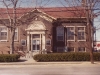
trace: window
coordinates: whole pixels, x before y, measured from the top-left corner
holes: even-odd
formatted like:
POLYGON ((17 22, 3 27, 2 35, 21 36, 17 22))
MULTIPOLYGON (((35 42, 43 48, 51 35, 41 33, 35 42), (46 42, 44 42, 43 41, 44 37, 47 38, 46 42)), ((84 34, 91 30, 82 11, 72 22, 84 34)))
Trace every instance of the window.
POLYGON ((24 46, 26 46, 26 40, 21 39, 23 40, 21 40, 21 45, 24 46))
POLYGON ((85 52, 85 47, 79 47, 78 50, 80 52, 85 52))
POLYGON ((64 52, 64 48, 62 47, 57 47, 57 52, 64 52))
POLYGON ((7 41, 7 37, 8 33, 6 32, 8 32, 7 27, 3 26, 1 26, 0 29, 0 40, 3 41, 7 41))
POLYGON ((15 29, 15 34, 14 39, 15 41, 18 40, 18 28, 15 29))
POLYGON ((32 38, 36 39, 34 38, 40 38, 40 34, 34 34, 33 33, 32 38))
POLYGON ((73 27, 68 27, 67 30, 67 40, 74 40, 74 38, 75 28, 73 27))
POLYGON ((49 39, 47 40, 46 41, 46 45, 51 45, 51 40, 49 39))
POLYGON ((85 27, 78 27, 78 40, 85 40, 85 27))
POLYGON ((74 52, 74 47, 68 47, 68 51, 70 52, 74 52))
POLYGON ((58 26, 56 30, 57 34, 57 41, 63 41, 64 39, 64 27, 60 26, 58 26))

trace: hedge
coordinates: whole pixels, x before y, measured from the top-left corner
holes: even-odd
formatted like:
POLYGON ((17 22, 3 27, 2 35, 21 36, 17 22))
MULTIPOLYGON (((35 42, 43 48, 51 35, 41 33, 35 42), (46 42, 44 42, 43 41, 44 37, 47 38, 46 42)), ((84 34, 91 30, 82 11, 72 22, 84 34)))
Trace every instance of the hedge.
MULTIPOLYGON (((69 53, 71 52, 67 53, 58 53, 44 54, 38 54, 33 56, 33 59, 37 61, 42 62, 55 61, 90 61, 90 54, 85 52, 84 53, 82 52, 77 52, 79 53, 73 52, 69 53)), ((94 59, 96 61, 100 61, 100 53, 93 53, 94 59)))
POLYGON ((20 55, 16 54, 0 54, 0 62, 17 62, 20 57, 20 55))

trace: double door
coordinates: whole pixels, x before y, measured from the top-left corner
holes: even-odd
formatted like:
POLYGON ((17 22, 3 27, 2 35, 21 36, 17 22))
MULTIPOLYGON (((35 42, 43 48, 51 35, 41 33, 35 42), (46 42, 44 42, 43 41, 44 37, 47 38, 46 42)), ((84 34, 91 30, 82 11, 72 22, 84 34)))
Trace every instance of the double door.
POLYGON ((40 49, 40 39, 33 39, 32 42, 32 51, 39 51, 40 49))

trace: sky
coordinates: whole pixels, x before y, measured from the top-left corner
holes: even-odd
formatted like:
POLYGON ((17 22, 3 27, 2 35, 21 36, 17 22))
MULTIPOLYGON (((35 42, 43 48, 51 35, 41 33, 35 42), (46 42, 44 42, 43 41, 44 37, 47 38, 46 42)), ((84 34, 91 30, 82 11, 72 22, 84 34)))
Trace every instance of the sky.
MULTIPOLYGON (((16 6, 21 7, 41 7, 39 6, 44 7, 57 7, 66 6, 66 2, 63 0, 19 0, 18 3, 18 5, 16 6)), ((0 7, 4 7, 3 4, 0 3, 0 7)), ((8 1, 8 3, 9 3, 9 2, 8 1)))
MULTIPOLYGON (((66 0, 19 0, 17 7, 60 7, 67 6, 65 7, 70 6, 67 4, 74 5, 72 4, 73 2, 72 1, 74 0, 68 0, 70 1, 66 0), (67 2, 66 3, 66 1, 67 1, 67 2)), ((100 41, 100 16, 96 17, 94 21, 94 26, 99 30, 96 30, 96 37, 97 41, 100 41)), ((4 7, 4 5, 0 3, 0 7, 4 7)), ((76 2, 77 4, 79 3, 77 2, 76 2)), ((7 3, 9 3, 8 1, 7 3)), ((99 7, 98 6, 98 8, 99 8, 99 7)), ((100 11, 100 10, 99 9, 99 11, 100 11)))

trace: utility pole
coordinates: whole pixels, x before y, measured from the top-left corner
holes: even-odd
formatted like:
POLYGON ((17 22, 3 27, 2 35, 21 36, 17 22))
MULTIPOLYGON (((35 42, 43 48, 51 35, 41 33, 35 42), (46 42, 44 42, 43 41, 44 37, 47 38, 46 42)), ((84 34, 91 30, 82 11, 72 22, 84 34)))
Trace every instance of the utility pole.
POLYGON ((92 15, 93 15, 92 12, 92 1, 90 0, 85 0, 85 8, 86 12, 87 24, 88 36, 87 34, 88 38, 88 45, 90 52, 90 58, 91 64, 94 64, 93 53, 93 49, 92 45, 93 41, 93 33, 92 28, 93 28, 92 15), (88 5, 88 3, 89 3, 89 4, 88 5))

